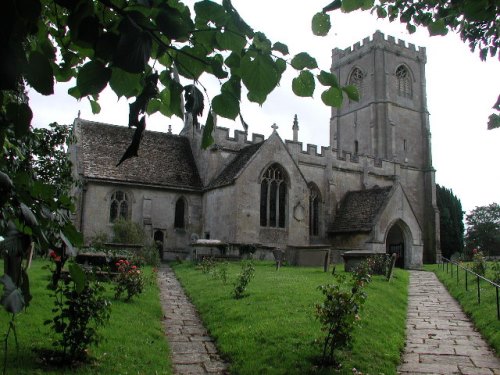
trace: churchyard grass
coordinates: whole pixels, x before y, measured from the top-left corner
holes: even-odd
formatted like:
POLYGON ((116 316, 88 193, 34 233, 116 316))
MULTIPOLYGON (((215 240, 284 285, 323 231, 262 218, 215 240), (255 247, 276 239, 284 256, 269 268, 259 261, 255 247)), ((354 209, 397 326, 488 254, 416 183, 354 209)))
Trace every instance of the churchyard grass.
MULTIPOLYGON (((440 269, 438 265, 426 265, 425 269, 435 272, 437 276, 446 287, 450 293, 461 305, 464 311, 472 320, 477 328, 486 340, 496 352, 500 356, 500 320, 497 319, 496 295, 495 288, 481 281, 480 285, 481 289, 481 301, 478 305, 477 292, 477 280, 471 275, 468 276, 468 292, 465 288, 465 278, 464 271, 460 269, 459 276, 459 283, 457 284, 456 272, 453 273, 453 277, 447 272, 440 269)), ((485 278, 493 279, 492 263, 488 261, 485 278)))
MULTIPOLYGON (((255 262, 255 278, 249 283, 245 297, 238 300, 232 297, 233 282, 240 271, 240 263, 231 263, 228 268, 228 282, 224 285, 220 280, 200 271, 190 262, 172 265, 186 291, 198 309, 206 326, 215 339, 221 353, 231 362, 231 372, 241 374, 288 374, 331 373, 332 369, 322 369, 317 364, 322 352, 321 345, 323 338, 319 323, 314 314, 314 304, 321 302, 322 296, 317 286, 335 281, 330 273, 324 273, 322 268, 283 267, 277 272, 272 262, 255 262)), ((395 374, 404 347, 408 275, 406 271, 397 269, 393 279, 390 283, 380 276, 376 276, 366 288, 368 299, 361 309, 359 326, 355 328, 353 350, 342 354, 341 359, 343 366, 339 373, 353 374, 353 367, 364 373, 379 374, 395 374)), ((344 272, 338 265, 336 272, 344 272)))
MULTIPOLYGON (((89 352, 91 361, 71 369, 44 366, 39 362, 38 355, 39 350, 52 349, 53 334, 49 326, 43 324, 45 320, 52 318, 53 299, 51 292, 46 287, 49 282, 50 271, 41 268, 49 262, 36 259, 28 271, 33 299, 28 309, 17 316, 15 319, 20 353, 16 354, 14 338, 11 333, 9 342, 7 374, 74 374, 78 375, 105 374, 172 374, 168 347, 161 324, 162 312, 158 297, 159 293, 151 267, 144 267, 144 271, 149 279, 142 294, 128 302, 114 299, 114 290, 111 284, 107 285, 106 296, 112 301, 110 321, 101 331, 103 339, 97 347, 91 346, 89 352)), ((10 317, 2 308, 0 318, 2 334, 7 331, 10 317)), ((0 364, 3 365, 4 352, 2 347, 0 364)))

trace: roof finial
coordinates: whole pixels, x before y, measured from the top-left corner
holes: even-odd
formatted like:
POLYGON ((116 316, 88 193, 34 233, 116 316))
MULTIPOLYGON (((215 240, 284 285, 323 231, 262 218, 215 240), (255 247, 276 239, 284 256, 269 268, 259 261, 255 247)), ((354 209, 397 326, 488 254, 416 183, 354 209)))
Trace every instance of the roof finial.
POLYGON ((295 114, 292 128, 293 132, 293 141, 296 142, 298 141, 298 130, 299 130, 297 114, 295 114))
POLYGON ((78 114, 77 117, 80 118, 81 112, 82 111, 78 110, 78 114))
POLYGON ((172 125, 169 124, 168 127, 168 133, 171 134, 172 132, 172 125))
POLYGON ((275 122, 271 127, 275 133, 278 128, 278 127, 275 122))

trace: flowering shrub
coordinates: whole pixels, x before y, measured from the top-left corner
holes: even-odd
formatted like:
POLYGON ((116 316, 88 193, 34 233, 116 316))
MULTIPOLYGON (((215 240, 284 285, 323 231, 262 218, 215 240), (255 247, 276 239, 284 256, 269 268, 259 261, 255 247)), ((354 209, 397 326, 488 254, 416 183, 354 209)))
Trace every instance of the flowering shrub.
POLYGON ((472 269, 476 274, 483 276, 485 275, 487 266, 486 264, 486 260, 482 251, 478 251, 477 249, 473 249, 472 251, 473 257, 472 262, 473 260, 472 269))
POLYGON ((115 298, 119 299, 123 293, 127 293, 126 301, 130 300, 133 296, 138 295, 143 292, 144 284, 144 280, 142 271, 138 267, 127 260, 121 259, 116 264, 118 271, 118 275, 115 279, 116 284, 115 289, 115 298))

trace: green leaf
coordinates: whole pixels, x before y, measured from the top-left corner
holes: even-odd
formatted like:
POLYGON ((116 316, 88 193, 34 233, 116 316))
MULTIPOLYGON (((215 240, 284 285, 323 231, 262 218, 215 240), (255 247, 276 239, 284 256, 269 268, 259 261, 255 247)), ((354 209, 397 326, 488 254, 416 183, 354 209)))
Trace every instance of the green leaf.
POLYGON ((15 127, 15 134, 19 137, 28 133, 33 115, 32 111, 28 104, 24 103, 15 103, 11 102, 6 105, 7 115, 7 119, 13 123, 15 127))
POLYGON ((382 6, 378 6, 377 9, 377 14, 378 18, 386 18, 387 16, 387 11, 382 6))
POLYGON ((279 82, 281 75, 277 69, 276 63, 272 60, 271 56, 258 54, 253 57, 249 52, 242 58, 240 66, 241 77, 243 82, 249 91, 248 98, 252 101, 262 104, 265 100, 268 94, 276 87, 279 82))
POLYGON ((440 35, 445 35, 449 32, 445 24, 444 19, 438 19, 437 21, 433 22, 431 22, 428 26, 429 33, 431 36, 440 35))
POLYGON ((205 0, 195 3, 194 8, 196 14, 195 19, 196 24, 200 24, 204 26, 210 21, 214 22, 218 26, 224 26, 228 18, 223 6, 214 2, 205 0))
POLYGON ((81 99, 82 96, 80 90, 77 86, 73 87, 68 89, 68 94, 72 96, 77 99, 81 99))
POLYGON ((106 86, 110 78, 111 74, 111 70, 98 61, 90 61, 81 67, 78 73, 77 80, 77 86, 79 90, 82 97, 89 95, 96 95, 102 91, 106 86))
POLYGON ((256 32, 253 39, 252 44, 256 49, 266 53, 270 52, 272 47, 271 46, 271 42, 264 34, 260 32, 256 32))
POLYGON ((183 40, 187 40, 189 35, 190 31, 194 29, 194 26, 190 17, 186 17, 186 14, 181 13, 180 11, 165 4, 162 5, 166 8, 164 10, 160 10, 156 18, 156 22, 161 32, 162 32, 170 39, 183 40))
POLYGON ((73 282, 74 282, 75 286, 75 290, 79 295, 84 290, 86 282, 86 277, 85 273, 81 267, 78 264, 74 263, 70 263, 68 267, 69 273, 73 282))
POLYGON ((214 97, 212 101, 212 107, 214 112, 219 115, 226 118, 234 120, 238 116, 240 109, 239 102, 231 93, 227 92, 222 92, 222 93, 214 97))
POLYGON ((151 55, 152 45, 151 35, 147 32, 140 30, 127 18, 124 17, 119 27, 120 31, 120 36, 113 58, 113 65, 119 67, 128 72, 133 73, 139 73, 143 72, 151 55))
POLYGON ((272 50, 277 51, 283 54, 284 55, 288 55, 289 53, 288 46, 280 42, 276 42, 272 47, 272 50))
POLYGON ((332 73, 321 70, 320 74, 317 77, 320 83, 325 86, 330 86, 339 87, 339 84, 336 76, 332 73))
POLYGON ((314 35, 319 36, 326 36, 330 30, 331 29, 331 25, 330 16, 327 14, 322 12, 318 12, 313 16, 312 23, 312 30, 314 35))
POLYGON ((239 101, 241 98, 241 80, 238 76, 232 75, 229 80, 224 83, 221 88, 221 92, 224 92, 229 93, 239 101))
POLYGON ((241 59, 239 55, 233 52, 225 59, 225 63, 230 69, 239 68, 241 59))
POLYGON ((416 32, 416 26, 412 24, 408 23, 407 22, 406 28, 409 33, 412 34, 416 32))
POLYGON ((81 246, 83 243, 83 237, 82 233, 79 232, 71 222, 67 222, 62 229, 62 232, 66 238, 70 241, 72 245, 77 246, 81 246))
POLYGON ((188 46, 184 46, 177 52, 175 60, 176 65, 178 68, 179 74, 189 79, 197 80, 202 73, 209 67, 209 62, 207 61, 205 51, 201 47, 197 46, 193 48, 188 46))
POLYGON ((89 98, 90 106, 91 104, 91 109, 93 114, 97 114, 100 113, 101 109, 101 108, 98 102, 89 98))
POLYGON ((0 283, 3 284, 4 292, 0 300, 6 311, 10 313, 16 314, 22 311, 25 305, 25 301, 21 292, 16 286, 13 282, 10 276, 4 274, 0 279, 0 283))
POLYGON ((211 111, 209 111, 207 118, 206 123, 203 129, 202 140, 202 142, 201 147, 204 149, 208 148, 210 145, 214 143, 214 139, 212 135, 214 128, 214 123, 213 116, 211 111))
POLYGON ((360 8, 361 8, 362 2, 362 0, 342 0, 342 4, 341 8, 343 12, 351 12, 360 8))
POLYGON ((122 96, 128 98, 139 95, 142 89, 141 84, 141 75, 127 72, 124 70, 114 66, 111 70, 112 71, 110 80, 109 81, 109 85, 119 98, 122 96))
POLYGON ((313 74, 309 71, 301 71, 298 77, 294 78, 292 82, 292 89, 294 93, 298 96, 303 97, 312 97, 315 87, 315 82, 313 74))
POLYGON ((54 93, 54 76, 52 68, 48 59, 41 53, 37 51, 32 51, 30 55, 27 67, 26 76, 29 85, 42 95, 50 95, 54 93))
POLYGON ((347 95, 349 99, 355 101, 359 101, 359 92, 357 87, 353 85, 349 85, 342 88, 342 89, 347 95))
POLYGON ((303 52, 300 53, 296 55, 295 55, 291 62, 291 64, 294 69, 301 70, 306 68, 309 69, 314 69, 318 67, 316 60, 307 53, 303 52))
POLYGON ((247 42, 246 38, 242 36, 237 32, 233 31, 234 30, 225 29, 224 32, 220 32, 216 33, 216 40, 220 49, 225 50, 229 50, 234 52, 238 52, 242 50, 245 46, 247 42))
POLYGON ((324 104, 328 106, 339 108, 341 107, 343 100, 342 90, 340 88, 336 87, 330 87, 330 88, 322 93, 321 98, 324 104))
POLYGON ((146 108, 146 113, 149 115, 151 115, 159 111, 160 110, 161 102, 159 99, 153 99, 149 101, 146 108))
POLYGON ((490 130, 498 128, 500 128, 500 116, 497 114, 494 113, 490 115, 488 119, 487 129, 490 130))

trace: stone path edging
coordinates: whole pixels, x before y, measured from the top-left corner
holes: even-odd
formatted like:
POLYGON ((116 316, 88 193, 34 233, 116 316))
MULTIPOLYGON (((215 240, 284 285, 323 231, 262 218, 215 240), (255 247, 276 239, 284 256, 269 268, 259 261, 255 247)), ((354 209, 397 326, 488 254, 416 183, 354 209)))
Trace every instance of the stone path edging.
POLYGON ((160 290, 160 297, 162 308, 164 313, 163 324, 170 347, 174 374, 228 374, 228 364, 222 360, 218 354, 212 338, 208 334, 194 307, 187 298, 181 286, 171 268, 163 263, 158 270, 158 282, 160 290))
POLYGON ((405 353, 403 359, 403 364, 398 367, 398 374, 429 374, 500 375, 500 360, 494 354, 462 310, 459 304, 453 298, 432 272, 418 271, 410 271, 410 278, 407 323, 407 335, 405 353))

